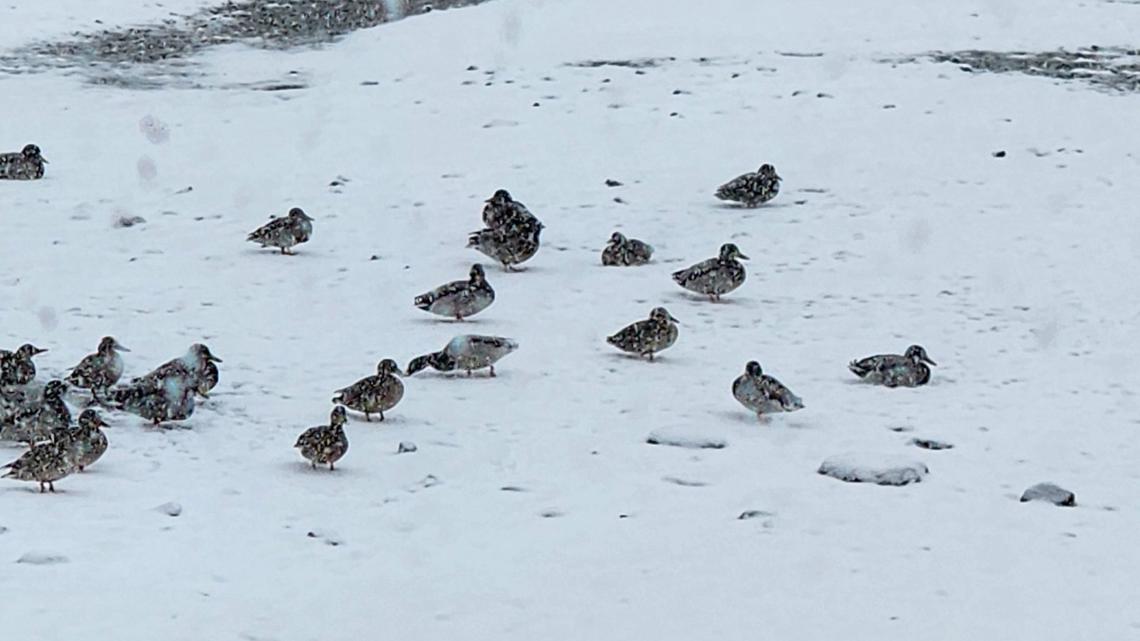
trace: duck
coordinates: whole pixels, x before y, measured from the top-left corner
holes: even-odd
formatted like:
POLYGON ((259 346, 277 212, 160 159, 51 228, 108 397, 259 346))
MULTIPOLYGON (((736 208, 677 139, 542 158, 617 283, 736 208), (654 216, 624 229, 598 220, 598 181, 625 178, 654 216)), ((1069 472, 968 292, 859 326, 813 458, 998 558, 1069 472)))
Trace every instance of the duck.
POLYGON ((652 309, 647 319, 634 322, 611 336, 607 337, 606 342, 625 352, 648 358, 652 362, 655 354, 670 347, 676 342, 678 335, 677 320, 663 306, 652 309))
POLYGON ((361 379, 349 386, 336 391, 332 402, 360 412, 364 412, 367 421, 371 420, 370 416, 374 413, 378 414, 380 422, 384 420, 384 412, 390 410, 400 402, 404 393, 404 385, 396 375, 403 375, 396 362, 391 359, 383 359, 378 363, 376 375, 361 379))
POLYGON ((757 361, 749 361, 745 367, 745 372, 734 381, 732 387, 733 396, 745 407, 762 418, 764 414, 775 412, 791 412, 804 408, 802 400, 775 378, 763 373, 761 366, 757 361))
POLYGON ((132 379, 131 386, 140 385, 148 387, 155 387, 161 382, 170 378, 180 378, 193 392, 202 397, 208 397, 208 393, 215 387, 219 379, 219 374, 216 363, 224 362, 210 351, 207 346, 201 343, 193 343, 183 356, 166 362, 144 376, 132 379))
POLYGON ((482 214, 483 221, 486 227, 495 229, 537 222, 537 219, 524 204, 513 199, 510 193, 504 189, 499 189, 486 201, 482 214))
POLYGON ((36 368, 32 358, 49 350, 37 347, 31 344, 23 344, 14 352, 0 349, 0 385, 6 386, 25 385, 33 381, 36 375, 36 368))
POLYGON ((418 308, 440 316, 451 317, 461 321, 480 312, 492 304, 495 298, 495 292, 486 279, 484 268, 479 264, 474 264, 469 271, 469 279, 450 282, 414 298, 414 305, 418 308))
POLYGON ((727 243, 721 246, 718 257, 709 259, 673 273, 671 278, 686 290, 709 296, 712 301, 719 301, 721 296, 738 288, 745 280, 746 274, 744 266, 737 259, 750 259, 742 253, 734 243, 727 243))
POLYGON ((611 236, 608 244, 602 251, 602 265, 607 266, 635 266, 647 264, 650 260, 654 250, 652 246, 640 240, 634 239, 629 239, 616 230, 611 236))
POLYGON ((347 437, 343 428, 347 421, 345 406, 335 406, 330 415, 329 424, 313 427, 306 430, 299 436, 294 447, 301 450, 301 455, 309 461, 313 470, 319 465, 328 464, 330 472, 334 470, 334 465, 347 452, 349 445, 347 437))
POLYGON ((931 377, 930 366, 937 365, 928 355, 925 349, 919 345, 910 345, 903 355, 891 354, 876 355, 853 361, 848 366, 851 371, 865 381, 890 387, 914 387, 926 385, 931 377))
POLYGON ((71 371, 65 380, 75 388, 91 390, 93 399, 97 401, 102 393, 119 382, 122 376, 124 369, 123 359, 119 352, 129 352, 130 350, 119 343, 112 336, 105 336, 101 340, 95 353, 85 356, 71 371))
POLYGON ((544 225, 536 219, 494 228, 489 227, 469 234, 467 247, 475 249, 502 265, 504 271, 518 271, 517 266, 533 258, 540 246, 540 237, 544 225))
POLYGON ((301 208, 295 207, 290 209, 286 217, 272 217, 270 221, 250 233, 247 238, 248 241, 258 243, 262 248, 269 247, 275 247, 279 249, 281 254, 291 254, 294 246, 307 242, 311 238, 313 230, 313 218, 309 217, 301 208))
POLYGON ((52 380, 45 385, 39 402, 30 402, 5 419, 3 426, 0 426, 0 439, 30 443, 35 443, 48 438, 52 430, 69 426, 71 421, 71 413, 63 398, 67 390, 67 384, 60 380, 52 380))
POLYGON ((100 428, 109 426, 94 409, 86 409, 79 415, 77 428, 58 428, 52 431, 51 438, 57 445, 71 449, 74 460, 80 473, 95 462, 104 454, 108 447, 108 439, 100 428))
POLYGON ((46 491, 55 492, 54 482, 66 477, 76 471, 77 466, 72 449, 50 440, 35 444, 16 460, 0 468, 8 470, 2 477, 22 481, 38 482, 41 494, 46 491))
POLYGON ((34 144, 27 144, 18 152, 0 153, 0 179, 25 180, 34 180, 43 178, 45 171, 45 166, 48 162, 42 155, 40 148, 34 144))
POLYGON ((186 420, 192 416, 195 406, 196 383, 183 377, 173 376, 165 378, 134 383, 129 386, 113 388, 108 391, 107 404, 114 408, 134 414, 149 421, 156 427, 165 422, 186 420))
POLYGON ((758 171, 742 174, 718 187, 715 196, 721 200, 738 202, 749 208, 756 207, 773 199, 779 192, 780 183, 782 179, 771 164, 762 164, 758 171))
POLYGON ((470 377, 473 371, 489 367, 490 377, 496 376, 494 364, 518 348, 518 343, 513 339, 493 336, 471 335, 460 335, 453 338, 442 351, 416 357, 410 361, 405 371, 410 376, 430 366, 440 372, 465 371, 470 377))

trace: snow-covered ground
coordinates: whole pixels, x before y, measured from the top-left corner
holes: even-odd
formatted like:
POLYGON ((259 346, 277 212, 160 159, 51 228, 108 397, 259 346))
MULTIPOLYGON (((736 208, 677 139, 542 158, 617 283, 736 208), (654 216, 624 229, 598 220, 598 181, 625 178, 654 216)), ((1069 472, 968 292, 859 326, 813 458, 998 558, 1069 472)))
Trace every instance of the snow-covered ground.
MULTIPOLYGON (((51 162, 45 181, 0 184, 2 348, 30 341, 51 349, 37 359, 43 377, 61 374, 110 333, 129 347, 127 374, 140 374, 202 340, 223 360, 221 385, 181 430, 151 430, 129 415, 109 415, 111 450, 87 472, 61 481, 57 496, 9 480, 0 485, 0 597, 6 636, 14 639, 319 640, 342 639, 1140 639, 1140 507, 1137 263, 1140 259, 1140 99, 1034 77, 965 74, 951 65, 879 62, 936 49, 1021 49, 1134 44, 1140 5, 1050 0, 935 2, 501 0, 361 31, 329 46, 278 53, 231 46, 200 57, 217 87, 294 78, 309 88, 285 93, 243 89, 121 91, 54 74, 1 77, 0 148, 37 142, 51 162), (465 331, 510 336, 522 345, 488 379, 419 375, 406 380, 407 396, 383 424, 349 423, 350 450, 335 472, 310 471, 291 446, 302 429, 326 421, 333 390, 372 372, 381 357, 405 362, 465 331), (522 274, 487 270, 498 301, 465 324, 440 322, 412 307, 412 296, 464 274, 481 255, 463 246, 486 196, 506 187, 546 223, 543 248, 522 274), (667 275, 733 241, 750 257, 748 282, 718 305, 686 295, 667 275), (939 364, 928 388, 890 390, 861 384, 844 368, 848 360, 919 342, 939 364), (930 475, 906 487, 848 484, 816 473, 823 460, 852 450, 924 462, 930 475), (622 357, 603 338, 659 304, 681 320, 679 342, 652 364, 622 357), (806 409, 759 422, 731 398, 730 385, 751 358, 805 399, 806 409), (316 218, 314 239, 287 258, 245 243, 245 232, 297 204, 316 218), (719 182, 771 161, 785 179, 780 197, 757 211, 727 207, 710 197, 719 182), (654 265, 603 269, 598 252, 615 228, 657 247, 654 265), (1076 493, 1078 508, 1017 502, 1024 488, 1048 480, 1076 493), (651 431, 724 442, 723 449, 695 449, 645 443, 651 431), (660 58, 646 69, 568 62, 660 58), (917 449, 914 437, 952 442, 953 450, 917 449), (112 224, 122 214, 148 221, 125 230, 112 224), (399 441, 416 442, 418 452, 395 455, 399 441)), ((8 0, 0 40, 7 47, 83 27, 60 16, 103 16, 87 1, 8 0)), ((104 2, 108 21, 155 20, 157 9, 104 2)))

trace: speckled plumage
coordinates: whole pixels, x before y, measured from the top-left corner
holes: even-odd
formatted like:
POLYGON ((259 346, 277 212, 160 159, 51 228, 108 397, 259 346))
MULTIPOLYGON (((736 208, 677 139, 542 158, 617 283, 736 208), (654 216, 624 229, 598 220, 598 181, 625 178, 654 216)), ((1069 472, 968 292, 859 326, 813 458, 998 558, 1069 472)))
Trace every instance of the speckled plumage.
POLYGON ((7 386, 28 384, 35 378, 36 368, 32 359, 35 355, 48 351, 30 344, 23 344, 14 352, 0 349, 0 385, 7 386))
POLYGON ((652 246, 642 241, 635 239, 629 239, 619 232, 614 231, 609 242, 602 252, 602 263, 606 266, 634 266, 647 264, 650 260, 654 251, 652 246))
POLYGON ((102 338, 95 353, 87 355, 71 371, 66 380, 73 386, 77 388, 91 390, 93 395, 97 399, 111 387, 118 383, 124 371, 124 363, 119 351, 129 352, 130 350, 121 345, 113 337, 107 336, 102 338))
POLYGON ((930 358, 922 346, 912 345, 906 351, 904 355, 890 354, 872 356, 850 362, 849 369, 856 375, 869 382, 891 387, 915 387, 927 384, 931 376, 931 370, 927 365, 937 365, 930 358))
POLYGON ((759 362, 751 361, 746 365, 744 374, 738 377, 732 385, 733 396, 745 407, 760 416, 767 413, 796 411, 804 407, 802 400, 776 379, 763 373, 759 362))
POLYGON ((708 296, 715 301, 719 300, 721 295, 737 289, 745 280, 746 274, 744 266, 737 259, 749 259, 741 253, 735 244, 728 243, 721 246, 718 257, 709 259, 673 273, 672 278, 682 287, 692 292, 708 296))
POLYGON ((132 379, 131 386, 157 387, 165 379, 176 378, 200 396, 207 397, 209 392, 217 384, 219 377, 218 369, 215 364, 223 361, 211 352, 208 347, 200 343, 194 343, 183 356, 166 362, 144 376, 132 379))
POLYGON ((482 218, 486 227, 494 229, 503 228, 515 228, 539 222, 524 204, 513 199, 507 190, 500 189, 489 199, 485 201, 485 205, 482 214, 482 218))
POLYGON ((19 152, 12 152, 0 153, 0 179, 25 180, 33 180, 43 178, 45 171, 45 165, 48 161, 42 157, 40 148, 33 144, 28 144, 19 152))
POLYGON ((33 443, 48 439, 52 429, 69 427, 71 419, 70 411, 62 398, 68 387, 63 381, 52 380, 44 387, 41 399, 37 402, 27 403, 13 414, 5 418, 3 425, 0 425, 0 440, 6 440, 33 443))
POLYGON ((59 428, 52 431, 51 440, 61 447, 70 448, 72 456, 80 472, 98 460, 106 452, 108 445, 108 439, 100 428, 108 426, 94 409, 86 409, 79 417, 77 427, 59 428))
POLYGON ((0 468, 8 470, 3 477, 22 481, 39 482, 41 493, 48 491, 55 492, 54 482, 66 477, 75 471, 77 467, 72 450, 65 446, 61 446, 52 440, 34 445, 16 460, 0 468))
POLYGON ((413 302, 416 307, 434 314, 453 318, 460 320, 474 315, 490 306, 495 297, 495 292, 486 280, 484 269, 481 265, 476 264, 471 267, 468 280, 450 282, 416 297, 413 302))
POLYGON ((443 350, 413 358, 405 370, 409 377, 429 366, 440 372, 465 371, 469 377, 473 371, 489 367, 490 376, 495 376, 494 364, 504 357, 518 348, 518 343, 512 339, 502 337, 473 335, 461 335, 453 338, 443 350))
POLYGON ((720 186, 715 194, 718 199, 738 202, 748 207, 754 207, 772 200, 779 192, 781 178, 771 164, 763 164, 758 171, 743 174, 720 186))
POLYGON ((655 354, 672 346, 678 337, 677 321, 663 306, 652 309, 648 319, 638 321, 631 324, 606 339, 608 343, 625 352, 648 358, 652 361, 655 354))
POLYGON ((329 424, 310 428, 303 432, 297 440, 294 447, 300 449, 303 457, 310 461, 312 467, 327 464, 330 471, 335 469, 334 465, 347 452, 349 445, 348 440, 343 428, 347 420, 345 407, 337 405, 331 412, 329 424))
POLYGON ((384 413, 398 404, 404 393, 404 385, 396 375, 403 374, 393 359, 383 359, 377 366, 377 374, 359 380, 347 387, 337 391, 331 402, 343 405, 349 409, 365 413, 366 420, 370 420, 371 414, 379 414, 380 421, 384 421, 384 413))
POLYGON ((540 235, 545 226, 537 220, 528 222, 492 228, 488 227, 470 234, 468 238, 468 247, 475 249, 502 265, 504 270, 511 271, 518 265, 532 258, 537 252, 540 246, 540 235))
POLYGON ((285 217, 274 217, 270 221, 249 234, 246 240, 257 243, 262 247, 274 247, 279 249, 282 254, 290 254, 292 248, 299 244, 305 243, 311 238, 313 230, 312 219, 301 208, 292 208, 285 217))
POLYGON ((192 415, 195 408, 195 388, 192 382, 183 377, 171 376, 171 377, 134 383, 128 386, 113 388, 108 391, 108 401, 112 406, 145 419, 157 426, 164 422, 186 420, 192 415))

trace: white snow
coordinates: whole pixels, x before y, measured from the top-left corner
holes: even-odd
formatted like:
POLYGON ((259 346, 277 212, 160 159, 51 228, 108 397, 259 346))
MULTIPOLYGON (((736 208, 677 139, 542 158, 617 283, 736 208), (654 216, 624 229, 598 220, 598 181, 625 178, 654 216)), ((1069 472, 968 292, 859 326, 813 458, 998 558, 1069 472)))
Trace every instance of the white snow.
MULTIPOLYGON (((808 0, 497 0, 474 8, 434 12, 352 35, 327 46, 275 52, 232 46, 202 54, 208 90, 126 91, 55 73, 0 77, 5 102, 0 150, 37 142, 51 162, 43 182, 0 184, 0 348, 42 342, 41 377, 62 374, 109 333, 128 346, 127 376, 138 375, 204 341, 221 359, 221 382, 181 430, 152 430, 128 415, 110 415, 110 449, 98 463, 41 496, 33 484, 0 482, 0 601, 11 639, 315 640, 752 639, 1139 639, 1138 362, 1139 162, 1140 94, 1113 95, 1043 78, 963 73, 952 65, 879 63, 939 48, 1029 49, 1134 43, 1140 6, 1055 0, 864 2, 808 0), (415 376, 384 422, 348 424, 349 450, 334 472, 310 469, 291 446, 304 428, 327 421, 331 391, 372 373, 385 356, 404 363, 464 332, 510 336, 522 345, 491 378, 415 376), (464 247, 467 232, 479 228, 481 200, 506 187, 546 224, 541 250, 519 275, 488 269, 497 302, 465 324, 431 319, 411 305, 415 294, 463 275, 481 255, 464 247), (955 449, 921 454, 934 473, 907 488, 856 487, 816 475, 819 462, 836 451, 918 452, 890 427, 903 425, 954 443, 955 449), (668 272, 709 256, 729 240, 751 257, 747 282, 719 305, 685 296, 668 272), (939 364, 929 387, 897 391, 857 384, 846 363, 918 342, 939 364), (750 358, 803 397, 807 408, 759 423, 732 399, 730 384, 750 358), (660 304, 682 320, 678 343, 654 363, 620 356, 603 337, 660 304), (711 196, 718 183, 770 161, 785 179, 779 198, 756 211, 725 207, 711 196), (316 218, 313 239, 287 258, 244 242, 247 231, 296 204, 316 218), (602 268, 597 254, 616 228, 655 245, 655 264, 634 269, 602 268), (713 451, 646 446, 645 434, 671 424, 707 426, 732 446, 713 451), (1043 478, 1080 488, 1082 509, 1023 509, 1019 492, 1043 478), (566 66, 582 60, 662 58, 654 68, 566 66), (14 562, 32 548, 68 557, 70 563, 43 568, 14 562), (310 88, 279 93, 239 88, 289 77, 310 88), (175 520, 152 509, 175 498, 185 509, 175 520), (778 514, 778 519, 737 519, 750 509, 778 514), (407 440, 421 446, 415 456, 392 455, 407 440), (147 220, 126 229, 114 222, 132 215, 147 220)), ((86 28, 100 10, 85 0, 9 0, 0 7, 0 47, 86 28)), ((98 3, 120 25, 160 16, 118 1, 98 3)))
POLYGON ((667 426, 651 431, 646 438, 647 443, 655 445, 661 445, 692 449, 721 449, 727 447, 727 439, 722 435, 710 434, 708 430, 701 430, 688 426, 667 426))
POLYGON ((848 482, 869 483, 884 485, 900 486, 921 481, 930 471, 924 462, 895 455, 862 452, 836 455, 826 458, 819 467, 818 473, 848 482))

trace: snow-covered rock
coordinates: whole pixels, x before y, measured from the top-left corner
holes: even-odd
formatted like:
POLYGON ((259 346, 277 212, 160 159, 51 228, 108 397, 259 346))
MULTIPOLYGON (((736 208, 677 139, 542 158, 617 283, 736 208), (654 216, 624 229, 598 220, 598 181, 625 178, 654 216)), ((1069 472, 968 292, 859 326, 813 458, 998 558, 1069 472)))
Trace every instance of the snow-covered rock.
POLYGON ((1058 506, 1072 507, 1076 506, 1075 494, 1054 484, 1046 482, 1034 485, 1025 490, 1020 499, 1020 502, 1041 501, 1049 502, 1058 506))
POLYGON ((818 473, 848 482, 859 482, 899 486, 921 481, 929 471, 926 465, 920 461, 896 456, 873 453, 846 453, 828 458, 819 466, 818 473))
POLYGON ((915 438, 911 440, 911 444, 923 449, 938 450, 952 449, 955 446, 951 443, 934 439, 920 438, 915 438))
POLYGON ((661 445, 693 449, 722 449, 727 446, 727 442, 724 438, 703 430, 699 431, 693 428, 677 427, 663 427, 650 432, 646 439, 647 444, 661 445))
POLYGON ((155 507, 154 510, 171 517, 179 517, 183 509, 180 503, 171 501, 173 502, 167 502, 155 507))
POLYGON ((415 443, 408 441, 404 441, 399 443, 397 451, 397 454, 410 453, 416 452, 418 449, 415 443))
POLYGON ((20 564, 37 565, 52 565, 61 564, 69 562, 68 557, 58 554, 43 552, 27 552, 18 558, 16 562, 20 564))

